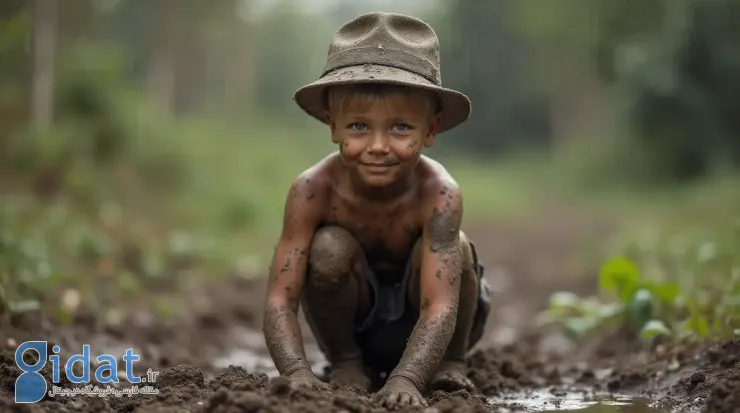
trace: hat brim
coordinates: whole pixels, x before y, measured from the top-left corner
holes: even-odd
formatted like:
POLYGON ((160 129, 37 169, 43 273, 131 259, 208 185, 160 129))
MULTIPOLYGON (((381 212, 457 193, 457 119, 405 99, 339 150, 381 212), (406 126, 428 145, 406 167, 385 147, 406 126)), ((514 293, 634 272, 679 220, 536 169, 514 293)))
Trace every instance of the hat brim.
POLYGON ((423 77, 407 71, 387 66, 366 64, 366 65, 343 67, 329 73, 317 80, 298 89, 294 95, 294 100, 304 111, 321 122, 326 123, 325 113, 326 109, 325 92, 328 87, 336 85, 368 83, 382 83, 416 87, 433 91, 438 95, 441 107, 441 119, 438 132, 444 132, 464 122, 469 118, 471 111, 471 103, 468 97, 460 92, 438 86, 423 77))

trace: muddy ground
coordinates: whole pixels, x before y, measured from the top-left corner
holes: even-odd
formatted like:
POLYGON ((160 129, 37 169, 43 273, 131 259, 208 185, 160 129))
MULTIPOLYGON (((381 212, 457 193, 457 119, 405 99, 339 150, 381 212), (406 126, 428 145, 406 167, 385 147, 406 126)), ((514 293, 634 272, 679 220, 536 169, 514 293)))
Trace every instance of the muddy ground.
MULTIPOLYGON (((323 394, 291 389, 287 382, 276 375, 266 351, 260 328, 264 286, 262 279, 236 274, 217 283, 205 284, 184 274, 181 281, 151 287, 157 295, 173 294, 186 298, 186 311, 174 317, 154 317, 146 307, 136 310, 134 303, 111 299, 111 304, 124 309, 113 323, 109 315, 80 311, 71 325, 58 325, 37 314, 3 318, 0 330, 0 412, 186 412, 382 412, 367 395, 343 388, 323 394), (150 368, 161 372, 154 386, 160 394, 102 398, 93 396, 49 397, 37 405, 18 405, 13 403, 14 382, 19 372, 14 363, 14 351, 18 344, 29 339, 47 339, 71 352, 80 352, 82 343, 92 344, 93 352, 120 354, 131 346, 142 356, 138 371, 150 368)), ((548 399, 537 411, 558 410, 572 394, 613 393, 647 398, 664 411, 740 412, 740 340, 697 346, 681 343, 657 343, 648 348, 621 331, 573 344, 553 328, 534 328, 533 316, 545 307, 550 292, 566 289, 580 293, 595 291, 596 270, 574 256, 585 245, 603 240, 610 229, 609 221, 578 211, 552 208, 535 219, 470 226, 465 230, 476 243, 493 290, 493 305, 486 337, 469 356, 469 376, 481 390, 480 394, 438 392, 428 395, 429 412, 525 411, 535 408, 521 400, 548 399)), ((308 356, 318 373, 324 370, 323 360, 304 325, 308 356)), ((644 413, 636 404, 631 411, 644 413)), ((43 374, 51 374, 47 365, 43 374)))

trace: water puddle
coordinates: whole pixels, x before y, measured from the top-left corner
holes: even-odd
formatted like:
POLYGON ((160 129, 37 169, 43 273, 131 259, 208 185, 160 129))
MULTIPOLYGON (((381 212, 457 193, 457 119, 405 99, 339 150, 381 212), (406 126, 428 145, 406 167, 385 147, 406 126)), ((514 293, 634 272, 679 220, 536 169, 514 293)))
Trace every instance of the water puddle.
POLYGON ((489 398, 489 403, 501 412, 567 412, 600 413, 668 413, 668 411, 651 407, 651 401, 647 399, 637 398, 629 396, 608 394, 596 394, 584 392, 563 392, 537 391, 524 394, 507 395, 503 397, 495 397, 489 398))

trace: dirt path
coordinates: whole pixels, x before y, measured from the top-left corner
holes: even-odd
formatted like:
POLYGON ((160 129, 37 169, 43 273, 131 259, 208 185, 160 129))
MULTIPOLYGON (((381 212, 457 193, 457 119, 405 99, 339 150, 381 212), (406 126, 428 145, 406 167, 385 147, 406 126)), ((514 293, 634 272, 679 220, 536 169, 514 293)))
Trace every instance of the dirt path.
MULTIPOLYGON (((182 315, 161 321, 146 311, 130 311, 114 328, 99 315, 79 316, 71 326, 57 326, 34 315, 3 321, 0 327, 0 411, 153 412, 381 412, 368 396, 345 389, 323 394, 291 390, 283 378, 277 378, 265 348, 260 326, 264 282, 235 276, 218 284, 180 282, 168 292, 186 296, 187 309, 182 315), (151 368, 161 373, 155 385, 160 394, 101 398, 90 396, 58 397, 32 405, 12 404, 14 384, 18 373, 12 353, 20 342, 47 337, 67 351, 80 352, 82 343, 91 344, 93 352, 121 354, 130 346, 140 355, 139 372, 151 368)), ((584 405, 584 400, 603 392, 628 398, 647 397, 664 411, 677 411, 740 412, 740 340, 703 347, 674 344, 644 348, 623 336, 600 337, 577 345, 566 340, 557 330, 533 328, 533 315, 545 308, 550 292, 563 289, 584 293, 595 290, 595 268, 588 268, 573 255, 587 243, 599 242, 609 230, 608 222, 581 212, 554 208, 526 222, 499 222, 466 228, 484 262, 494 295, 487 337, 470 356, 469 376, 489 398, 464 392, 430 394, 430 412, 549 411, 584 405)), ((307 354, 317 371, 322 371, 323 359, 307 333, 307 354)), ((629 412, 655 411, 633 400, 629 412)), ((49 377, 49 365, 41 372, 49 377)))

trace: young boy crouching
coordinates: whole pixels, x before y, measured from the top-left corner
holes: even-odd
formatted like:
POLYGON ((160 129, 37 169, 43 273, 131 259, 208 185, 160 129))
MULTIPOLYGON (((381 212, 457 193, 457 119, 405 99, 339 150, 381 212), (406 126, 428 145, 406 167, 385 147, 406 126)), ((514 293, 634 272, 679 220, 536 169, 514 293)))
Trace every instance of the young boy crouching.
POLYGON ((466 375, 465 355, 481 337, 489 310, 487 288, 474 246, 460 230, 463 213, 463 196, 457 183, 441 164, 421 154, 435 143, 436 135, 460 124, 470 116, 470 101, 464 94, 441 87, 438 39, 432 28, 421 20, 400 14, 372 13, 360 16, 341 27, 331 43, 324 73, 318 80, 296 91, 295 100, 304 111, 329 125, 332 141, 340 148, 301 174, 290 188, 285 207, 283 227, 272 262, 266 300, 264 330, 268 348, 279 372, 299 385, 326 387, 313 373, 305 357, 301 332, 296 318, 300 301, 311 329, 330 364, 332 384, 355 385, 370 390, 374 385, 383 384, 375 397, 388 408, 425 404, 424 389, 475 389, 466 375))

